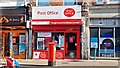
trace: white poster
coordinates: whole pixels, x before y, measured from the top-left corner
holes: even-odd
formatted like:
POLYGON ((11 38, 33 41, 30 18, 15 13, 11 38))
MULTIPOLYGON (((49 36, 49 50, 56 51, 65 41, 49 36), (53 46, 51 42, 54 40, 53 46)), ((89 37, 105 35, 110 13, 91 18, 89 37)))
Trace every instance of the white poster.
POLYGON ((33 52, 33 59, 39 59, 40 53, 41 52, 33 52))
POLYGON ((39 37, 51 37, 51 32, 38 32, 37 35, 39 37))

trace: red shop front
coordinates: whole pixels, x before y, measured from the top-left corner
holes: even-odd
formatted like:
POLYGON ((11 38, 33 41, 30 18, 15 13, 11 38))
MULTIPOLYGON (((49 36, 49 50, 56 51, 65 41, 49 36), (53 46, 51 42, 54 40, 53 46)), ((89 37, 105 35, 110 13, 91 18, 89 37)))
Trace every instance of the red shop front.
MULTIPOLYGON (((56 59, 79 59, 80 57, 80 50, 81 52, 80 43, 80 32, 81 22, 82 24, 81 19, 75 19, 69 18, 71 19, 66 18, 64 19, 54 18, 54 15, 53 18, 55 19, 48 19, 49 15, 44 19, 39 19, 33 18, 32 21, 33 37, 33 59, 48 59, 48 47, 49 42, 56 41, 56 59)), ((46 12, 45 8, 44 9, 46 12)), ((40 10, 39 12, 41 12, 40 10)), ((59 15, 59 12, 58 13, 59 15)))

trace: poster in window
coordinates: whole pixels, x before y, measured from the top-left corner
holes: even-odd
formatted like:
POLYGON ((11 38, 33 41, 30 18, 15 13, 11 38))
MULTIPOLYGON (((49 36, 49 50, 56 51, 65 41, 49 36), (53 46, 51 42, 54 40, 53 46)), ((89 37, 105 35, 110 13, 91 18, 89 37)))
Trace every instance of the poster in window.
POLYGON ((12 55, 13 54, 14 55, 18 55, 18 45, 13 45, 12 55))
POLYGON ((44 48, 44 38, 38 38, 37 41, 37 49, 39 50, 43 50, 44 48))
POLYGON ((11 39, 13 40, 13 43, 16 43, 16 38, 11 39))
POLYGON ((92 37, 91 40, 91 45, 90 43, 91 48, 98 48, 98 38, 96 37, 92 37))
POLYGON ((51 32, 38 32, 37 35, 39 37, 51 37, 51 32))
POLYGON ((103 57, 114 57, 114 45, 113 38, 101 38, 100 41, 100 56, 103 57))
POLYGON ((59 35, 59 46, 64 46, 64 36, 59 35))
POLYGON ((70 43, 73 43, 74 38, 72 37, 70 37, 69 40, 70 43))
POLYGON ((25 43, 25 35, 21 35, 19 36, 20 38, 20 43, 25 43))
POLYGON ((20 43, 19 46, 19 52, 24 52, 25 50, 25 48, 24 43, 20 43))

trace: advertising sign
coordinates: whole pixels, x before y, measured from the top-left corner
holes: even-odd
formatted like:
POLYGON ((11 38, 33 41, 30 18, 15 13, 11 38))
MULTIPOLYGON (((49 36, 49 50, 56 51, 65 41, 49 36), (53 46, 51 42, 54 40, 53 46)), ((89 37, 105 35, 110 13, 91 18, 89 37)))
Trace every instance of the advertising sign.
POLYGON ((19 46, 19 52, 24 52, 25 50, 24 43, 20 43, 19 46))
POLYGON ((51 37, 51 32, 38 32, 37 35, 39 37, 51 37))
POLYGON ((40 57, 38 58, 43 59, 47 59, 48 57, 48 51, 40 51, 40 57))
POLYGON ((91 45, 90 43, 91 47, 92 48, 98 48, 98 38, 91 38, 91 45))
POLYGON ((47 7, 49 6, 45 7, 32 7, 32 20, 37 20, 41 19, 39 20, 48 19, 81 19, 81 6, 80 5, 77 5, 73 6, 51 6, 47 7))
POLYGON ((100 41, 100 56, 103 57, 114 57, 114 45, 113 38, 101 38, 100 41))
POLYGON ((56 59, 63 59, 64 57, 64 51, 60 50, 59 50, 57 51, 56 52, 56 59))

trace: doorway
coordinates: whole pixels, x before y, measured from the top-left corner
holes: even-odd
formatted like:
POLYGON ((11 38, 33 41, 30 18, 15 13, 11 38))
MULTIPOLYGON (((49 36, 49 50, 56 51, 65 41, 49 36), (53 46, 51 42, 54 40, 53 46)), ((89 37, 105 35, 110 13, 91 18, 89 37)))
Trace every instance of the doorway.
POLYGON ((76 58, 77 52, 77 37, 76 33, 65 33, 65 57, 68 58, 76 58))

